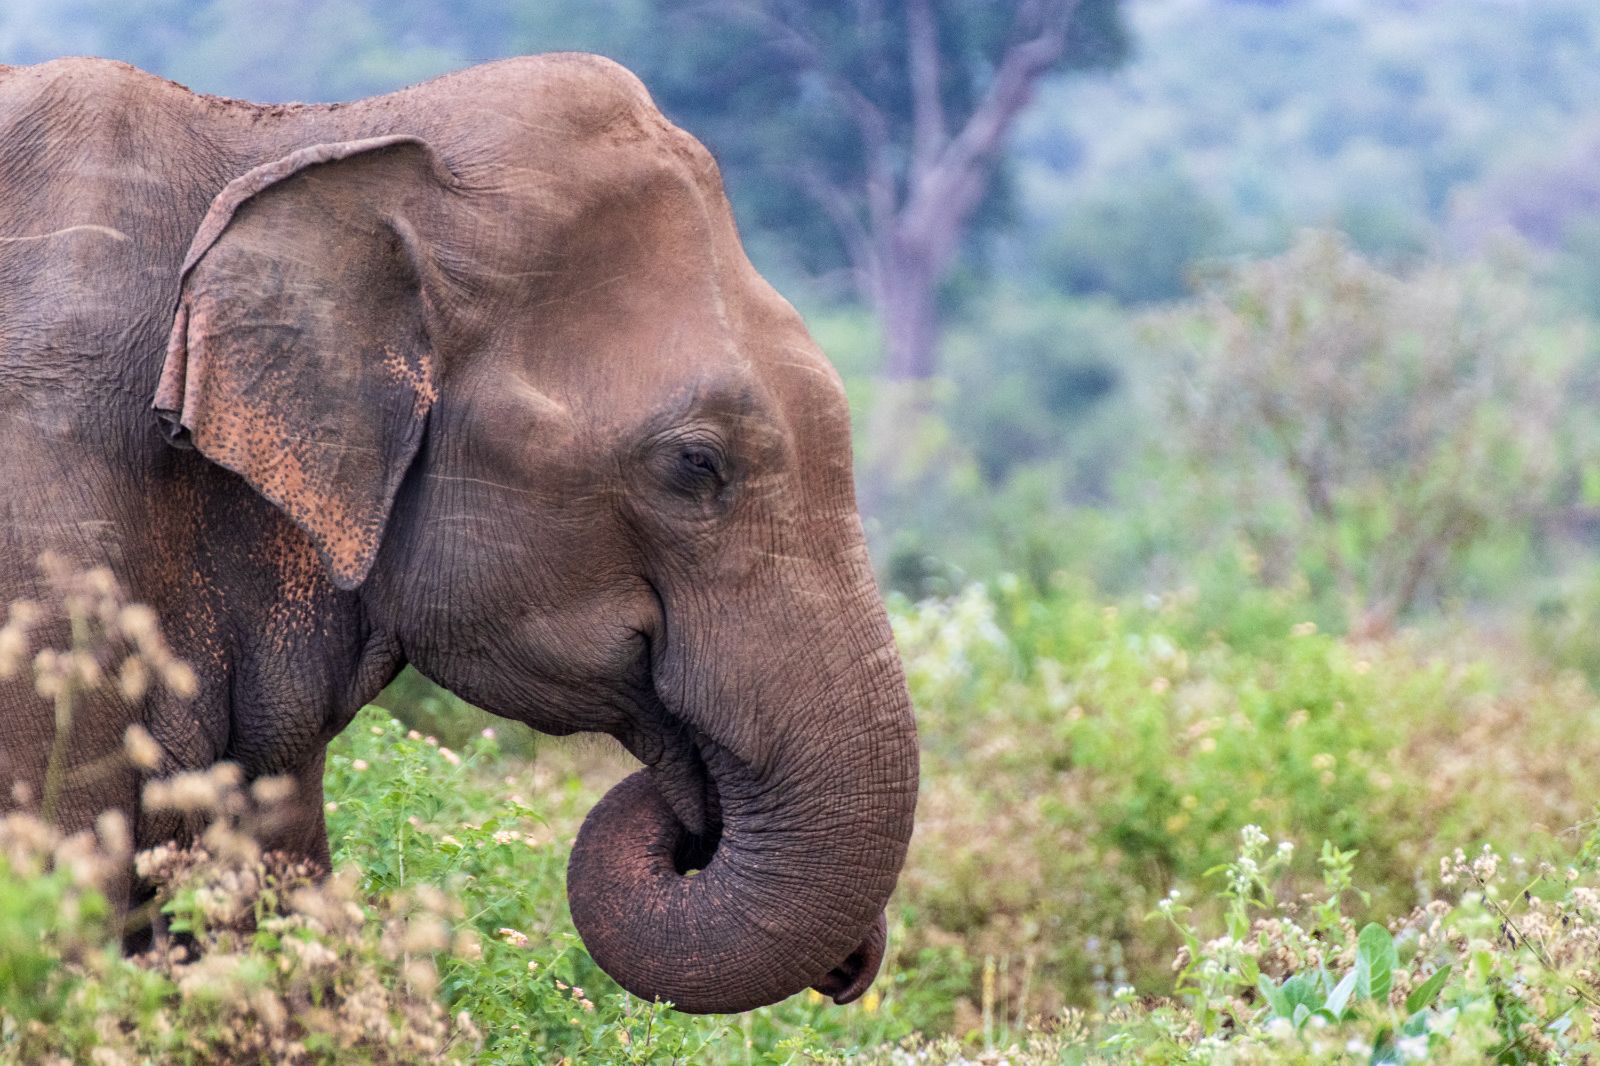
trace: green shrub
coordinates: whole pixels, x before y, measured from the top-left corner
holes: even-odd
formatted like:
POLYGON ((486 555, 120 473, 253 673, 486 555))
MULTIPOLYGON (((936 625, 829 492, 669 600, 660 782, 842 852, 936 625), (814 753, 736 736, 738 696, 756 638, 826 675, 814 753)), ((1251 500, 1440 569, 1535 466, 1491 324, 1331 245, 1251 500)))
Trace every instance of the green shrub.
MULTIPOLYGON (((0 822, 0 1062, 17 1064, 250 1063, 350 1063, 475 1062, 476 1029, 464 1014, 452 1019, 437 998, 436 958, 451 945, 445 930, 460 910, 435 889, 375 898, 361 896, 351 876, 316 880, 310 867, 259 852, 253 833, 293 788, 286 780, 266 779, 242 792, 237 767, 224 763, 205 773, 187 773, 151 785, 150 809, 175 809, 209 824, 199 841, 184 848, 166 845, 130 857, 128 828, 118 813, 102 815, 96 833, 66 836, 32 814, 14 813, 0 822), (145 956, 125 957, 120 949, 123 924, 106 903, 105 887, 118 885, 130 859, 142 878, 156 887, 167 933, 145 956)), ((132 925, 153 920, 153 909, 129 915, 132 925)))
MULTIPOLYGON (((1204 922, 1177 891, 1159 901, 1150 917, 1169 925, 1181 943, 1172 962, 1177 978, 1163 995, 1142 996, 1129 986, 1115 989, 1086 1010, 1067 1011, 1047 1026, 1000 1034, 1013 1044, 1004 1054, 979 1058, 1022 1066, 1118 1062, 1271 1064, 1398 1063, 1547 1063, 1589 1060, 1595 1054, 1600 1023, 1600 869, 1594 836, 1580 849, 1567 849, 1563 864, 1532 863, 1485 848, 1470 857, 1459 849, 1440 863, 1441 892, 1384 924, 1361 921, 1366 894, 1353 887, 1351 865, 1359 856, 1324 845, 1320 853, 1321 885, 1310 892, 1288 874, 1297 851, 1287 840, 1276 845, 1251 824, 1236 855, 1217 870, 1204 922)), ((870 1063, 972 1063, 956 1040, 947 1039, 878 1050, 870 1063)))
MULTIPOLYGON (((1593 692, 1570 678, 1541 683, 1502 676, 1490 667, 1423 655, 1405 640, 1353 644, 1292 621, 1285 601, 1241 613, 1228 640, 1196 616, 1197 601, 1179 596, 1118 609, 1061 588, 1040 598, 1004 582, 993 595, 975 587, 951 600, 898 608, 894 616, 917 704, 924 751, 924 786, 917 833, 899 899, 914 917, 904 950, 955 944, 973 965, 987 957, 1009 975, 1009 1013, 1026 1016, 1093 1001, 1097 987, 1121 979, 1148 993, 1166 988, 1173 940, 1143 917, 1173 886, 1192 892, 1207 871, 1227 861, 1241 826, 1258 823, 1275 836, 1324 838, 1343 851, 1358 851, 1373 914, 1391 913, 1428 881, 1433 857, 1455 846, 1490 842, 1528 854, 1557 847, 1556 833, 1585 817, 1600 798, 1600 786, 1586 768, 1600 757, 1593 692)), ((958 1031, 976 1030, 983 994, 975 979, 967 989, 968 1006, 951 1005, 958 1031)), ((1317 875, 1312 857, 1302 857, 1286 873, 1310 883, 1317 875)))
MULTIPOLYGON (((109 814, 94 833, 66 838, 31 813, 0 818, 0 1063, 535 1061, 662 1063, 955 1062, 1018 1042, 1010 1061, 1348 1061, 1400 1061, 1422 1048, 1435 1061, 1538 1061, 1582 1054, 1593 1036, 1588 991, 1600 914, 1600 840, 1578 849, 1560 835, 1600 803, 1594 693, 1577 674, 1530 670, 1515 660, 1422 654, 1408 637, 1362 642, 1332 637, 1301 617, 1304 601, 1281 589, 1224 600, 1197 593, 1113 606, 1059 581, 1042 594, 1011 580, 891 611, 919 711, 924 751, 923 794, 909 862, 890 910, 891 948, 879 981, 859 1003, 837 1009, 812 992, 737 1018, 690 1018, 628 996, 595 967, 572 929, 565 905, 565 858, 583 814, 630 765, 613 744, 546 743, 529 759, 505 753, 493 727, 452 746, 369 707, 330 749, 325 790, 337 875, 321 882, 253 844, 253 831, 286 796, 287 782, 261 781, 244 791, 233 766, 148 783, 147 804, 176 807, 207 827, 189 848, 162 847, 133 858, 177 942, 130 960, 101 887, 130 860, 126 826, 109 814), (1326 840, 1316 856, 1268 840, 1326 840)), ((133 734, 127 757, 152 766, 149 737, 133 734)))
POLYGON ((1354 253, 1338 234, 1308 234, 1282 256, 1219 271, 1194 302, 1166 320, 1169 342, 1183 353, 1170 393, 1171 451, 1189 471, 1192 491, 1205 505, 1199 512, 1251 546, 1269 581, 1296 578, 1344 605, 1352 631, 1384 633, 1422 601, 1459 592, 1464 558, 1492 535, 1519 542, 1519 527, 1547 501, 1561 468, 1561 423, 1570 405, 1562 393, 1581 348, 1581 334, 1572 321, 1547 323, 1526 278, 1502 264, 1428 268, 1402 277, 1386 273, 1354 253))

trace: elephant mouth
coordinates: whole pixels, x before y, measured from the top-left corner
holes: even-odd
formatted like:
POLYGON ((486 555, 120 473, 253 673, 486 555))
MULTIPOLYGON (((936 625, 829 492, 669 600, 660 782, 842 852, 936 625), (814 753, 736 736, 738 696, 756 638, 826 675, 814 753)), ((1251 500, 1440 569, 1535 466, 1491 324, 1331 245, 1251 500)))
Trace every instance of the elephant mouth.
POLYGON ((632 738, 624 740, 624 745, 648 770, 656 790, 686 832, 686 862, 695 855, 701 858, 689 868, 700 869, 708 862, 721 836, 721 797, 710 763, 717 749, 711 739, 673 715, 657 700, 646 723, 632 738))
POLYGON ((697 741, 687 755, 680 756, 665 768, 659 764, 651 768, 652 782, 683 830, 672 851, 673 867, 679 874, 687 876, 704 869, 711 863, 721 842, 723 828, 720 795, 715 777, 710 771, 702 746, 703 741, 697 741))

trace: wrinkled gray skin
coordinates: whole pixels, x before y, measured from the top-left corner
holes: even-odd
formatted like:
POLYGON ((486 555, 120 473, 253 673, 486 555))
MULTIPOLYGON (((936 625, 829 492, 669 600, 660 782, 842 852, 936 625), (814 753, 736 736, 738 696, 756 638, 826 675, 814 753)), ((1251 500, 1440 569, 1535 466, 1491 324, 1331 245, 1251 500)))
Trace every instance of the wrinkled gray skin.
MULTIPOLYGON (((208 98, 110 61, 72 60, 0 71, 0 530, 0 599, 41 595, 34 559, 46 548, 111 567, 133 597, 157 608, 175 649, 200 675, 199 698, 96 699, 79 710, 70 741, 75 766, 114 752, 128 723, 142 722, 165 749, 164 773, 234 759, 249 776, 295 775, 301 804, 270 845, 325 862, 321 780, 325 746, 406 662, 476 704, 554 734, 596 730, 616 737, 646 766, 596 806, 575 847, 568 884, 574 917, 595 958, 627 988, 696 1011, 744 1010, 816 985, 844 1001, 866 988, 882 953, 882 914, 910 838, 917 773, 913 722, 896 653, 868 564, 853 496, 846 403, 838 380, 791 308, 757 276, 741 250, 713 161, 698 143, 663 120, 633 76, 598 57, 562 55, 492 63, 384 97, 335 106, 265 106, 208 98)), ((49 709, 22 681, 0 689, 0 781, 39 789, 54 728, 49 709)), ((131 768, 66 794, 62 819, 83 826, 107 805, 129 813, 140 847, 184 834, 170 815, 138 811, 140 780, 131 768)))

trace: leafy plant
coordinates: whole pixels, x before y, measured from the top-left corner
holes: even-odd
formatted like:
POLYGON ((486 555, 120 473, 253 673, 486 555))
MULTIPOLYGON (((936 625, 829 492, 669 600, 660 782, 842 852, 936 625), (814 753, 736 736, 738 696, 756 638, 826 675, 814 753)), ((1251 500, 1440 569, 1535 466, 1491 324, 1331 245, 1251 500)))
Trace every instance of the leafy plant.
POLYGON ((1363 636, 1386 632, 1427 593, 1446 587, 1469 548, 1498 526, 1522 520, 1544 502, 1554 476, 1563 383, 1578 353, 1577 338, 1541 326, 1528 287, 1494 265, 1425 269, 1408 276, 1389 275, 1354 253, 1334 234, 1309 234, 1284 255, 1220 271, 1194 305, 1169 317, 1167 329, 1186 354, 1171 395, 1177 447, 1202 493, 1227 501, 1225 519, 1279 581, 1301 574, 1315 588, 1326 588, 1345 605, 1351 630, 1363 636))

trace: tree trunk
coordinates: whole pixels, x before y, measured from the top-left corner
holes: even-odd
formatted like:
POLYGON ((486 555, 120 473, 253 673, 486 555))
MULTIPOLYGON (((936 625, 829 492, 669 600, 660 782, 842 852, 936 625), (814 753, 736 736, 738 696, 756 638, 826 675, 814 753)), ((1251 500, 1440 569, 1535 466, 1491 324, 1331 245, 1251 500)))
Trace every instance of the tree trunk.
POLYGON ((919 446, 925 434, 924 421, 931 411, 933 380, 937 370, 940 329, 937 295, 945 269, 922 249, 895 240, 880 256, 872 295, 877 310, 884 361, 867 430, 859 496, 859 508, 868 518, 879 515, 897 489, 917 476, 926 449, 919 446))
POLYGON ((938 324, 937 289, 943 273, 924 251, 896 240, 895 245, 883 258, 877 293, 885 359, 884 376, 895 381, 925 380, 933 377, 937 366, 938 324))

